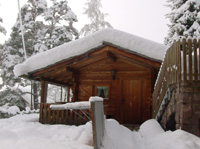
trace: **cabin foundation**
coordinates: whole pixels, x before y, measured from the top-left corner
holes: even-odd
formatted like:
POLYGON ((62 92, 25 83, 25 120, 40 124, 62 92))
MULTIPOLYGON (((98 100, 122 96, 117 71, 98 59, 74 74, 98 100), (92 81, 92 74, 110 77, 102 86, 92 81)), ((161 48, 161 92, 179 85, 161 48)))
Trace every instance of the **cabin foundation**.
POLYGON ((160 122, 163 128, 167 130, 172 129, 170 130, 177 129, 181 129, 196 135, 196 136, 200 136, 200 83, 199 81, 197 82, 179 83, 171 85, 169 91, 171 95, 171 98, 168 104, 169 105, 165 105, 166 107, 165 111, 160 119, 160 122))

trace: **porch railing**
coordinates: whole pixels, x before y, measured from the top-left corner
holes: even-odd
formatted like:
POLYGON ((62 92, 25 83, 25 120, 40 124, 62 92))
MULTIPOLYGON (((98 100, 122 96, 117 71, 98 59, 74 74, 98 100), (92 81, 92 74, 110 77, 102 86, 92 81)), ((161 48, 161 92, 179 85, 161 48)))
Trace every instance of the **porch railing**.
POLYGON ((60 124, 75 125, 79 125, 84 124, 89 121, 91 120, 89 118, 91 113, 88 108, 88 110, 84 110, 84 112, 83 114, 83 110, 52 110, 50 107, 51 104, 47 103, 41 103, 40 106, 40 117, 39 119, 40 123, 47 124, 60 124))
POLYGON ((156 83, 152 97, 152 117, 155 118, 163 100, 165 94, 169 86, 170 85, 176 83, 182 82, 186 82, 199 81, 200 79, 200 60, 199 62, 200 56, 200 40, 195 39, 191 39, 187 40, 183 39, 182 41, 179 41, 173 44, 167 51, 163 62, 156 83))

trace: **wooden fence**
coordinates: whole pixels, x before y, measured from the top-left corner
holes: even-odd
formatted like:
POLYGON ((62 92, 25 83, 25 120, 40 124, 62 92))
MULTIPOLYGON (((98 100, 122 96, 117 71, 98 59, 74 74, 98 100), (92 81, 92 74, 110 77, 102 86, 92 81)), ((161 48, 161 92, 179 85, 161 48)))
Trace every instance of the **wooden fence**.
POLYGON ((52 110, 50 107, 51 104, 45 103, 41 103, 40 106, 40 117, 39 119, 40 123, 47 124, 60 124, 75 125, 79 125, 84 124, 89 121, 90 121, 90 114, 91 112, 89 110, 52 110), (82 112, 84 111, 84 113, 82 112))
POLYGON ((200 50, 200 40, 195 39, 191 39, 187 40, 187 42, 184 38, 182 41, 179 41, 173 44, 167 51, 158 76, 152 97, 152 117, 155 118, 159 109, 164 98, 164 96, 169 86, 170 85, 176 83, 182 82, 186 82, 199 81, 200 79, 200 50))

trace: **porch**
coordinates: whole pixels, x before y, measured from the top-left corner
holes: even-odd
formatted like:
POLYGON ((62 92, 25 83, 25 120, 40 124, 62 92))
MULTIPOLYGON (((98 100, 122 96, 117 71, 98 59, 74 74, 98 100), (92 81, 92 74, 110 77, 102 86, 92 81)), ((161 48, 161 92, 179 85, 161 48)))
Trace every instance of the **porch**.
POLYGON ((67 102, 63 103, 65 102, 61 103, 52 104, 48 103, 41 103, 40 106, 40 115, 39 122, 43 124, 59 124, 76 125, 76 126, 81 125, 86 123, 91 120, 90 119, 91 114, 90 109, 83 109, 63 110, 63 109, 61 110, 51 109, 50 106, 53 105, 65 104, 67 102))

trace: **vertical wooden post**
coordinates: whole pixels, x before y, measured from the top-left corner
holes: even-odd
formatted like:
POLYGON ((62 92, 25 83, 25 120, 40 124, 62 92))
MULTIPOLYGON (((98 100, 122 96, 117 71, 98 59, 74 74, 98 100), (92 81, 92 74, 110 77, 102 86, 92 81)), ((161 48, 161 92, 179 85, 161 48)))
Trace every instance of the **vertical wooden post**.
POLYGON ((73 75, 75 84, 74 85, 73 98, 72 102, 74 102, 78 101, 78 97, 79 85, 79 75, 75 74, 73 75))
POLYGON ((94 149, 100 149, 104 135, 105 125, 104 118, 104 114, 103 101, 94 101, 96 102, 91 102, 91 113, 92 125, 93 135, 94 149))
POLYGON ((34 105, 34 109, 37 109, 38 105, 38 101, 37 90, 37 85, 35 81, 33 83, 33 97, 34 105))
POLYGON ((67 102, 69 102, 70 98, 70 86, 68 86, 67 89, 67 102))
POLYGON ((40 110, 40 114, 39 121, 42 123, 46 122, 44 120, 47 118, 45 116, 47 115, 43 114, 47 112, 42 110, 46 110, 45 109, 44 103, 46 103, 47 93, 48 85, 45 81, 41 80, 41 97, 40 110))
POLYGON ((41 83, 41 103, 46 103, 47 96, 47 92, 48 86, 47 82, 46 82, 42 80, 41 83))

